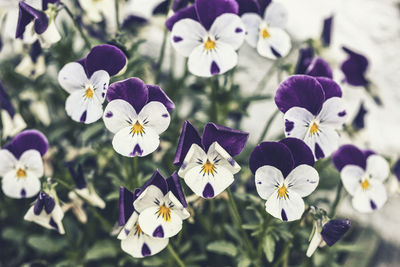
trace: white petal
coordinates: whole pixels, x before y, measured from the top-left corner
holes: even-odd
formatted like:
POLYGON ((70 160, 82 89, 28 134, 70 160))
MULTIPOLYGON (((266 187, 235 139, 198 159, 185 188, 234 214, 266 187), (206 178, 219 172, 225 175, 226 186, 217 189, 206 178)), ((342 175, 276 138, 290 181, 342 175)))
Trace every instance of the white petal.
POLYGON ((65 234, 65 231, 62 223, 62 219, 64 215, 64 214, 61 208, 58 204, 56 204, 53 210, 50 214, 47 214, 43 208, 42 212, 38 215, 35 215, 33 209, 34 211, 34 206, 31 207, 26 214, 25 213, 24 219, 28 221, 34 222, 48 229, 57 230, 51 225, 50 224, 50 220, 53 219, 56 224, 58 228, 58 232, 61 234, 65 234))
POLYGON ((95 94, 92 98, 85 98, 85 90, 74 91, 67 99, 66 102, 66 112, 74 121, 79 122, 84 122, 85 124, 89 124, 95 122, 101 118, 103 114, 102 104, 99 100, 95 94))
POLYGON ((288 14, 287 10, 282 4, 274 2, 273 2, 268 5, 268 6, 265 11, 264 16, 265 21, 267 22, 269 26, 283 28, 286 26, 288 19, 288 14))
POLYGON ((89 83, 94 87, 94 91, 101 103, 103 103, 105 99, 109 83, 110 78, 109 73, 103 70, 99 70, 99 71, 94 72, 90 78, 90 79, 89 83))
POLYGON ((298 107, 292 107, 284 114, 285 128, 285 133, 287 137, 294 137, 303 140, 306 136, 308 133, 308 129, 309 125, 314 118, 314 115, 304 108, 298 107))
POLYGON ((260 29, 260 25, 262 21, 262 19, 258 14, 254 13, 246 13, 242 15, 242 20, 245 26, 246 32, 246 40, 247 42, 250 46, 255 48, 257 45, 260 29))
POLYGON ((51 122, 50 114, 48 108, 48 107, 45 101, 36 100, 31 103, 29 107, 32 114, 40 120, 45 126, 49 126, 51 122))
POLYGON ((239 16, 230 13, 226 13, 217 17, 210 28, 210 32, 212 36, 215 36, 215 38, 218 42, 222 42, 232 46, 234 50, 238 50, 243 43, 245 36, 245 27, 239 16))
POLYGON ((1 110, 1 119, 3 126, 3 139, 14 136, 21 131, 26 128, 26 124, 22 117, 19 113, 16 113, 12 119, 9 114, 6 110, 1 110))
POLYGON ((61 39, 61 35, 59 33, 54 20, 50 21, 50 22, 46 31, 39 35, 38 34, 38 38, 42 47, 45 48, 50 48, 52 44, 56 43, 61 39))
POLYGON ((316 250, 321 244, 323 242, 324 242, 320 233, 320 229, 317 227, 316 226, 315 232, 311 240, 308 248, 306 254, 307 257, 311 257, 316 250))
POLYGON ((328 125, 332 127, 338 128, 342 126, 346 121, 346 112, 344 103, 343 99, 342 99, 338 97, 333 97, 325 101, 319 114, 317 117, 323 125, 328 125))
POLYGON ((291 41, 290 37, 283 29, 270 27, 267 30, 270 36, 266 38, 259 37, 257 45, 257 50, 260 55, 270 59, 276 59, 287 56, 290 51, 291 47, 291 41))
POLYGON ((127 238, 121 241, 121 247, 123 251, 129 254, 133 257, 138 258, 142 258, 148 256, 155 255, 161 251, 167 246, 169 242, 169 238, 154 238, 143 233, 139 236, 132 231, 127 238))
POLYGON ((178 172, 178 175, 183 178, 184 178, 187 172, 198 165, 197 163, 199 158, 204 163, 207 159, 207 155, 201 147, 196 144, 192 144, 189 150, 186 155, 184 160, 178 172))
POLYGON ((288 198, 279 198, 277 191, 270 196, 265 205, 266 207, 266 211, 273 216, 284 221, 292 221, 300 219, 304 211, 305 207, 303 199, 295 192, 288 190, 288 198))
POLYGON ((319 124, 319 132, 316 134, 307 134, 304 141, 312 150, 316 160, 321 158, 330 156, 333 152, 337 150, 338 147, 339 135, 335 129, 328 125, 319 124))
POLYGON ((37 150, 26 150, 21 156, 19 160, 20 163, 24 166, 27 171, 28 172, 29 172, 34 176, 39 177, 43 176, 44 171, 43 168, 43 163, 41 155, 37 150))
POLYGON ((216 142, 215 142, 213 143, 212 143, 208 150, 207 155, 208 159, 212 160, 213 162, 217 161, 216 166, 218 167, 222 167, 228 170, 233 174, 235 174, 239 172, 241 168, 238 164, 228 152, 216 142))
POLYGON ((158 134, 160 134, 164 132, 168 127, 170 123, 170 117, 168 112, 165 106, 160 102, 152 101, 145 105, 142 109, 138 115, 139 120, 146 126, 146 130, 147 128, 151 128, 158 134))
POLYGON ((204 77, 210 77, 218 74, 222 74, 233 68, 237 65, 238 60, 238 56, 232 46, 221 42, 217 41, 215 42, 216 48, 208 51, 205 49, 203 44, 195 48, 192 52, 189 57, 188 64, 189 71, 193 74, 197 76, 204 77))
POLYGON ((15 171, 11 171, 4 176, 2 180, 2 189, 5 195, 9 196, 8 197, 20 199, 21 198, 29 198, 34 196, 38 194, 41 188, 41 184, 39 178, 28 171, 26 171, 26 177, 22 178, 17 178, 16 173, 16 169, 15 171))
POLYGON ((362 190, 361 185, 357 191, 356 191, 352 200, 353 207, 360 212, 367 213, 381 208, 385 203, 387 199, 387 195, 386 190, 384 186, 381 181, 373 180, 369 180, 370 186, 367 190, 362 190))
POLYGON ((136 224, 138 220, 139 215, 135 210, 121 230, 117 238, 120 240, 123 240, 127 238, 130 233, 134 230, 135 230, 134 227, 136 224))
POLYGON ((26 54, 21 61, 15 69, 16 72, 30 79, 34 80, 38 77, 46 72, 46 68, 44 56, 42 55, 41 55, 37 58, 36 62, 33 62, 30 56, 26 54))
POLYGON ((284 178, 280 170, 272 166, 265 165, 257 169, 255 175, 255 181, 257 192, 262 199, 267 200, 271 197, 271 196, 276 190, 278 185, 279 186, 284 180, 284 178))
POLYGON ((14 169, 17 163, 17 160, 11 152, 5 149, 1 149, 3 150, 0 150, 0 176, 5 176, 6 174, 14 169))
POLYGON ((105 203, 98 195, 95 191, 93 186, 91 184, 91 186, 81 189, 77 189, 75 190, 77 194, 83 198, 92 205, 96 207, 98 207, 102 209, 105 208, 105 203))
POLYGON ((72 93, 75 91, 84 89, 85 85, 89 83, 89 81, 87 77, 84 69, 82 65, 76 62, 66 64, 59 72, 58 75, 58 81, 62 88, 66 90, 67 92, 72 93))
POLYGON ((308 165, 303 164, 298 166, 289 173, 285 180, 285 184, 288 184, 287 188, 292 192, 296 192, 300 197, 305 197, 311 194, 315 190, 318 185, 319 181, 319 175, 317 171, 312 167, 308 165))
POLYGON ((140 156, 138 157, 143 157, 155 151, 158 147, 160 143, 159 136, 152 128, 148 127, 149 128, 143 127, 144 131, 143 135, 137 134, 132 134, 131 129, 133 127, 126 127, 122 129, 114 136, 112 144, 116 152, 124 156, 131 157, 140 156))
POLYGON ((357 191, 360 187, 360 183, 365 173, 365 172, 361 167, 354 165, 346 165, 341 171, 340 173, 342 182, 346 190, 349 194, 353 196, 357 191))
POLYGON ((164 201, 168 203, 168 202, 172 202, 173 203, 173 207, 170 209, 173 211, 183 220, 184 220, 190 217, 190 213, 184 208, 182 204, 170 190, 167 195, 164 197, 164 201))
POLYGON ((173 236, 177 234, 182 228, 182 220, 179 215, 172 211, 171 212, 170 220, 166 221, 163 217, 158 215, 159 206, 152 206, 142 211, 139 215, 139 224, 145 234, 147 234, 151 236, 155 236, 163 238, 168 238, 173 236), (156 232, 162 232, 162 235, 157 235, 156 232))
POLYGON ((172 45, 179 54, 187 58, 195 48, 203 43, 203 39, 207 37, 207 32, 202 25, 198 22, 194 20, 190 19, 182 19, 175 23, 171 32, 171 39, 172 45))
POLYGON ((137 115, 134 109, 131 104, 130 104, 124 100, 120 99, 116 99, 109 102, 104 112, 103 119, 106 127, 110 132, 116 133, 122 129, 131 126, 130 122, 135 122, 137 119, 137 115))
POLYGON ((382 156, 378 155, 372 155, 367 158, 367 162, 366 173, 372 176, 371 177, 371 178, 376 179, 382 181, 386 180, 389 176, 390 172, 390 168, 388 163, 382 156))
POLYGON ((150 207, 156 206, 155 201, 155 200, 159 200, 160 201, 164 199, 164 195, 162 191, 157 187, 153 185, 151 185, 146 188, 144 192, 141 193, 139 197, 135 200, 133 204, 135 209, 138 213, 140 213, 144 210, 150 207))

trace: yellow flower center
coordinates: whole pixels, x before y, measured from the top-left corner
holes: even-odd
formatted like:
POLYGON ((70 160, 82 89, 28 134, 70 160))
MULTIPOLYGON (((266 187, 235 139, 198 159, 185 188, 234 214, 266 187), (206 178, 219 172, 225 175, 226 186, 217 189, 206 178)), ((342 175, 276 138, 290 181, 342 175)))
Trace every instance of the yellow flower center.
POLYGON ((215 49, 216 45, 214 41, 209 38, 208 38, 206 42, 204 44, 205 48, 207 51, 210 50, 215 49))
POLYGON ((92 99, 94 94, 93 90, 90 86, 88 87, 87 88, 85 93, 85 97, 91 99, 92 99))
POLYGON ((136 224, 136 233, 137 235, 141 235, 143 232, 139 224, 136 224))
POLYGON ((370 186, 369 180, 367 179, 366 179, 362 181, 361 184, 362 189, 365 190, 369 188, 370 186))
POLYGON ((157 215, 160 216, 162 216, 165 222, 169 222, 171 219, 171 210, 170 208, 165 206, 166 205, 162 205, 161 207, 160 205, 158 212, 157 210, 157 215))
POLYGON ((263 39, 267 39, 267 38, 271 37, 269 33, 265 27, 261 32, 261 34, 263 38, 263 39))
POLYGON ((318 126, 316 122, 314 122, 310 128, 309 133, 310 131, 310 135, 316 134, 318 131, 319 130, 318 126))
POLYGON ((212 163, 207 159, 206 163, 203 164, 202 171, 203 172, 208 175, 210 175, 208 174, 214 175, 215 171, 215 165, 212 163))
POLYGON ((17 170, 17 178, 26 178, 26 171, 20 168, 17 170))
POLYGON ((285 185, 281 185, 283 186, 279 187, 278 192, 278 197, 281 198, 285 198, 289 197, 287 195, 287 189, 285 185))
POLYGON ((136 123, 132 125, 131 133, 134 135, 136 134, 140 135, 138 134, 142 135, 144 132, 143 127, 137 120, 136 123))

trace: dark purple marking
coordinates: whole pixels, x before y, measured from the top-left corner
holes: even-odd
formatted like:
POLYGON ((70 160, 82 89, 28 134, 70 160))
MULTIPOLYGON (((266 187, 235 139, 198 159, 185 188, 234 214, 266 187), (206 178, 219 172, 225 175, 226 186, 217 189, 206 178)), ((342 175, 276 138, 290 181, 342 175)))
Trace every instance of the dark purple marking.
POLYGON ((173 41, 176 43, 180 42, 184 39, 182 37, 178 36, 173 36, 173 41))
POLYGON ((270 49, 273 55, 278 58, 281 58, 282 56, 278 51, 271 46, 270 49))
POLYGON ((325 157, 325 156, 321 148, 318 143, 315 143, 315 156, 317 159, 318 160, 325 157))
POLYGON ((294 122, 290 121, 286 119, 285 122, 285 132, 287 133, 291 132, 294 128, 294 122))
POLYGON ((218 65, 214 60, 211 65, 211 74, 213 75, 218 74, 220 73, 220 69, 218 65))
POLYGON ((103 99, 105 97, 105 93, 103 91, 102 95, 103 99))
POLYGON ((243 29, 241 28, 236 28, 235 31, 235 33, 239 33, 243 32, 243 29))
POLYGON ((110 111, 108 111, 105 116, 107 118, 111 118, 113 115, 114 114, 110 111))
POLYGON ((338 115, 339 117, 343 117, 347 114, 346 111, 341 111, 343 112, 339 112, 338 115))
POLYGON ((181 168, 182 170, 186 168, 187 166, 185 162, 183 162, 181 166, 181 168))
POLYGON ((262 182, 260 181, 258 181, 257 184, 262 184, 262 182))
POLYGON ((151 251, 147 244, 145 243, 144 242, 142 248, 141 252, 144 257, 149 256, 151 255, 151 251))
POLYGON ((376 203, 372 200, 370 200, 370 205, 373 210, 376 210, 377 208, 377 207, 376 203))
POLYGON ((143 153, 143 151, 139 145, 140 144, 136 144, 133 150, 130 154, 130 156, 134 156, 138 155, 136 156, 141 156, 143 153))
POLYGON ((162 117, 166 118, 170 115, 167 113, 163 114, 162 113, 162 117))
POLYGON ((154 230, 153 235, 153 237, 157 237, 162 238, 164 237, 164 231, 161 225, 160 225, 154 230))
POLYGON ((130 231, 128 229, 124 228, 124 231, 126 235, 129 235, 130 231))
POLYGON ((283 221, 288 221, 288 219, 286 213, 284 209, 282 209, 281 212, 281 217, 283 221))
POLYGON ((54 220, 52 219, 54 218, 50 218, 49 225, 50 223, 50 227, 51 225, 54 229, 59 230, 58 227, 58 226, 54 220))
POLYGON ((24 198, 26 197, 26 193, 25 189, 22 189, 20 193, 21 197, 24 198))
POLYGON ((85 122, 86 120, 87 115, 87 111, 84 111, 80 118, 80 122, 85 122))
POLYGON ((235 161, 232 157, 228 158, 227 160, 231 166, 234 166, 236 162, 235 161))
POLYGON ((204 198, 213 198, 214 196, 214 190, 210 183, 207 183, 203 191, 203 193, 202 193, 204 198))

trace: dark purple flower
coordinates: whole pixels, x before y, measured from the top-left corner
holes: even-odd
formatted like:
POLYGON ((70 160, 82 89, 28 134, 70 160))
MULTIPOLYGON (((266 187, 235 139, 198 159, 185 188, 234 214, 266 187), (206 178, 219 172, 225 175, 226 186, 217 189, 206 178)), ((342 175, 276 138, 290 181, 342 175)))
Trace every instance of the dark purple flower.
POLYGON ((305 74, 314 57, 314 50, 312 46, 308 46, 304 48, 301 48, 299 51, 299 57, 296 66, 295 70, 295 74, 305 74))
POLYGON ((341 64, 341 69, 345 76, 345 81, 349 84, 355 86, 366 86, 369 82, 365 76, 368 68, 368 59, 364 56, 349 49, 350 48, 343 47, 343 50, 348 54, 348 58, 341 64))
POLYGON ((139 188, 134 190, 134 192, 129 191, 128 189, 122 186, 120 187, 119 208, 119 216, 118 225, 121 226, 125 225, 133 213, 134 212, 134 208, 133 203, 137 198, 139 194, 140 190, 139 188))
POLYGON ((23 39, 23 35, 25 31, 26 26, 33 21, 34 23, 34 29, 37 34, 41 34, 45 32, 48 27, 49 23, 47 15, 45 13, 34 8, 22 1, 20 1, 19 4, 19 14, 17 27, 16 34, 16 38, 18 38, 23 39))
POLYGON ((340 220, 336 219, 335 220, 331 220, 325 224, 323 225, 321 233, 322 238, 326 243, 329 247, 333 245, 338 241, 343 238, 343 237, 348 231, 350 229, 351 223, 349 219, 344 220, 340 220))
POLYGON ((400 183, 400 160, 396 160, 398 161, 394 164, 393 171, 393 172, 397 178, 400 183))
POLYGON ((28 150, 36 150, 43 156, 47 151, 49 147, 49 144, 44 134, 36 130, 25 130, 14 137, 8 144, 4 145, 2 149, 5 149, 9 151, 14 155, 17 160, 24 152, 28 150))
POLYGON ((317 57, 312 60, 305 73, 307 75, 309 75, 315 77, 324 77, 332 79, 333 77, 333 73, 331 68, 328 62, 323 59, 319 57, 317 57))
POLYGON ((365 109, 364 104, 365 103, 361 103, 358 111, 352 123, 353 127, 357 130, 360 130, 364 128, 365 126, 365 116, 368 112, 369 111, 365 109))
POLYGON ((29 54, 33 63, 36 63, 38 58, 42 53, 42 48, 39 41, 35 41, 32 45, 30 49, 29 54))
POLYGON ((87 184, 85 180, 83 171, 82 164, 78 164, 78 165, 79 166, 75 167, 76 163, 72 161, 68 162, 66 164, 75 183, 77 189, 82 189, 87 187, 87 184))
POLYGON ((333 15, 329 17, 325 19, 324 19, 322 32, 321 37, 322 44, 326 47, 327 47, 331 44, 332 30, 332 29, 334 17, 333 15))
POLYGON ((53 210, 55 206, 55 202, 53 198, 44 192, 40 192, 36 201, 34 205, 34 214, 39 216, 43 209, 44 207, 45 212, 48 214, 50 214, 53 210))
POLYGON ((16 113, 16 111, 10 100, 9 96, 6 91, 3 85, 0 80, 0 101, 1 109, 6 110, 9 115, 12 119, 16 113))

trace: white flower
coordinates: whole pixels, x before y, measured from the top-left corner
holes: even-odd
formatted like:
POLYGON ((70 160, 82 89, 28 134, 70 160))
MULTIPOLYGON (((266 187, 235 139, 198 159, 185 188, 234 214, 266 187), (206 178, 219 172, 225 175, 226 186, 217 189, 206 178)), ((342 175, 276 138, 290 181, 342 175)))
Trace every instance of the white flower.
POLYGON ((9 112, 5 110, 1 110, 1 119, 3 126, 3 139, 14 136, 21 131, 26 128, 27 125, 22 117, 19 113, 14 114, 12 118, 9 113, 9 112))
POLYGON ((113 0, 79 0, 79 3, 82 8, 86 13, 87 17, 88 15, 89 20, 96 23, 102 21, 103 17, 109 17, 110 22, 115 12, 115 10, 114 12, 115 6, 114 7, 115 1, 113 0))

